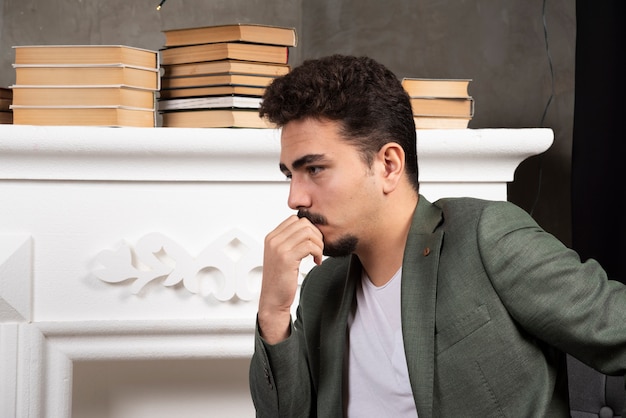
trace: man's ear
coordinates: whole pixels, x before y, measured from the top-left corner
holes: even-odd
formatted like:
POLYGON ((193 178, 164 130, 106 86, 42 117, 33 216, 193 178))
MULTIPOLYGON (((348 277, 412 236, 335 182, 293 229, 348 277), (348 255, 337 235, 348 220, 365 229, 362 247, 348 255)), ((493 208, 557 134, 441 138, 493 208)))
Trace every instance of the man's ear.
POLYGON ((391 142, 384 145, 379 152, 379 156, 383 164, 384 169, 383 178, 383 182, 384 192, 387 193, 394 191, 404 175, 405 159, 405 154, 403 148, 397 143, 391 142))

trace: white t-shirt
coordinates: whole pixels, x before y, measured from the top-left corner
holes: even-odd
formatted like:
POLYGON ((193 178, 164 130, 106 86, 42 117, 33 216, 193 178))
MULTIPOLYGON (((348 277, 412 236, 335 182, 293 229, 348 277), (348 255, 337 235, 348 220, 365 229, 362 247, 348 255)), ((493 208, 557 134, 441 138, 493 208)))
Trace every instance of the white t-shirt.
POLYGON ((357 285, 357 302, 355 311, 351 314, 348 322, 349 328, 344 361, 344 378, 343 389, 345 416, 362 418, 367 417, 379 418, 384 417, 402 418, 407 417, 416 418, 417 414, 408 374, 408 370, 405 356, 401 326, 401 268, 389 282, 380 287, 374 286, 364 272, 360 285, 357 285))

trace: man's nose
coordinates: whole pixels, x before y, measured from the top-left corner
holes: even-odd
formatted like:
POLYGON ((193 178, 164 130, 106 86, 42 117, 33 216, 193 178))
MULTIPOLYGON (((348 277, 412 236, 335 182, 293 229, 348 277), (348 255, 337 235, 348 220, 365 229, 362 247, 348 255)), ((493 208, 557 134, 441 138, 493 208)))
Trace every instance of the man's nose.
POLYGON ((305 182, 303 180, 299 179, 294 176, 291 180, 288 201, 288 205, 291 209, 296 210, 302 208, 306 208, 310 207, 311 201, 309 192, 305 182))

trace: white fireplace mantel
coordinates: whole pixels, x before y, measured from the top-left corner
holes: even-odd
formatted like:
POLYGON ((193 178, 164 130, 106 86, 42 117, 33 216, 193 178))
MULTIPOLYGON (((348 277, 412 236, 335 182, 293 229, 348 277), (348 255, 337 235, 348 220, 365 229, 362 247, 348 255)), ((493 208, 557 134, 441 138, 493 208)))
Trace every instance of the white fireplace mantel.
MULTIPOLYGON (((278 169, 280 134, 277 130, 225 129, 45 127, 0 125, 0 376, 0 416, 69 418, 72 414, 73 366, 85 362, 175 359, 182 360, 247 358, 252 354, 254 325, 260 277, 264 235, 291 213, 286 204, 288 183, 278 169)), ((470 196, 505 201, 507 183, 513 180, 515 169, 524 159, 548 150, 554 137, 550 129, 418 130, 421 193, 431 201, 444 196, 470 196)), ((312 263, 306 260, 301 268, 303 276, 312 263)))

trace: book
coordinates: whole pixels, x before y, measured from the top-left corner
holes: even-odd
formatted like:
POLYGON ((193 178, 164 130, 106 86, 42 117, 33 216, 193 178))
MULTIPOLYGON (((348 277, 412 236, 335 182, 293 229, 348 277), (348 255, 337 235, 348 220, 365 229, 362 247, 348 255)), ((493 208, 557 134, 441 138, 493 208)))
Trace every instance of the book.
POLYGON ((246 42, 267 44, 289 46, 297 46, 297 35, 294 28, 283 27, 255 24, 240 24, 235 24, 212 26, 188 28, 164 30, 165 40, 165 47, 223 42, 246 42))
POLYGON ((289 47, 281 46, 243 43, 225 42, 220 43, 193 45, 168 48, 161 50, 161 65, 168 65, 197 62, 231 59, 249 61, 257 61, 282 64, 288 64, 289 47))
POLYGON ((415 97, 461 98, 462 97, 469 97, 469 84, 472 79, 439 79, 417 78, 403 78, 401 82, 404 88, 410 96, 415 97))
POLYGON ((471 119, 470 117, 449 117, 427 116, 414 116, 413 118, 415 123, 416 129, 463 129, 467 128, 471 119))
POLYGON ((123 106, 155 110, 155 94, 154 90, 136 88, 120 85, 74 86, 27 86, 13 85, 14 97, 12 104, 30 106, 123 106))
POLYGON ((10 111, 0 111, 0 124, 12 124, 13 122, 13 113, 10 111))
POLYGON ((14 64, 16 80, 16 85, 123 85, 158 90, 160 79, 158 70, 152 69, 135 67, 122 64, 96 65, 58 65, 54 66, 40 65, 26 65, 14 64))
POLYGON ((230 95, 228 96, 202 97, 164 100, 159 100, 158 105, 158 109, 161 111, 191 109, 229 108, 247 108, 258 109, 262 101, 262 97, 250 97, 244 96, 230 95))
POLYGON ((121 106, 79 107, 69 107, 54 106, 46 107, 24 106, 12 105, 14 124, 23 125, 56 125, 79 126, 140 127, 155 127, 155 112, 150 110, 131 108, 121 106))
POLYGON ((246 109, 206 109, 202 110, 196 110, 167 112, 162 114, 162 127, 182 127, 205 128, 274 128, 275 126, 265 119, 260 117, 258 111, 246 109))
POLYGON ((9 111, 12 103, 12 99, 8 98, 0 98, 0 111, 9 111))
POLYGON ((149 68, 158 68, 158 53, 154 51, 122 45, 29 45, 25 46, 14 46, 15 52, 15 64, 121 64, 149 68))
POLYGON ((205 74, 221 74, 226 73, 271 76, 275 77, 285 75, 290 71, 290 67, 285 64, 275 64, 260 62, 229 60, 224 60, 168 65, 162 65, 162 71, 163 77, 170 77, 189 76, 205 74))
POLYGON ((11 109, 11 104, 13 104, 13 90, 7 87, 0 87, 0 124, 4 124, 4 125, 13 123, 13 112, 11 109))
POLYGON ((13 91, 11 88, 5 87, 0 87, 0 98, 5 99, 11 99, 13 96, 13 91))
POLYGON ((267 87, 276 77, 251 75, 231 74, 213 74, 211 75, 203 75, 184 77, 162 78, 161 85, 163 89, 174 88, 196 87, 203 86, 233 85, 248 86, 267 87))
POLYGON ((161 89, 159 95, 160 99, 166 99, 183 98, 209 96, 238 95, 257 96, 262 96, 265 91, 265 87, 238 86, 231 85, 224 86, 212 86, 187 88, 169 89, 161 89))
POLYGON ((13 89, 6 87, 0 87, 0 124, 13 124, 13 114, 11 109, 13 94, 13 89))
POLYGON ((473 98, 469 97, 463 98, 410 97, 410 100, 414 116, 445 116, 468 117, 473 117, 474 107, 474 103, 473 98))

